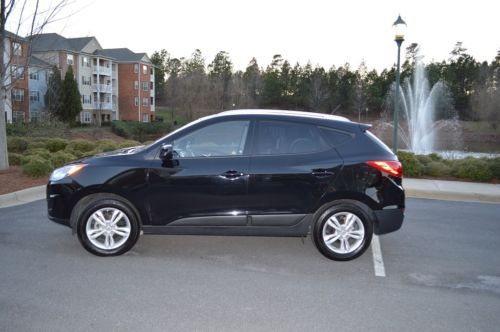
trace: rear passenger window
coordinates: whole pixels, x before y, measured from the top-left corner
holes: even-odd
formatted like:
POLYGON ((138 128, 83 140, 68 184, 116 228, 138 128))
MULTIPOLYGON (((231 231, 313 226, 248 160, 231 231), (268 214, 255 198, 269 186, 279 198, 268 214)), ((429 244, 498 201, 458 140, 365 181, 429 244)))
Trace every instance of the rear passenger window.
POLYGON ((328 145, 322 137, 317 127, 313 125, 292 122, 278 121, 260 121, 257 130, 257 141, 256 154, 261 155, 290 154, 297 154, 312 153, 322 151, 329 149, 328 145))
POLYGON ((353 134, 351 134, 337 130, 329 128, 321 127, 320 129, 322 134, 326 141, 330 146, 334 147, 346 142, 351 139, 353 138, 353 134))

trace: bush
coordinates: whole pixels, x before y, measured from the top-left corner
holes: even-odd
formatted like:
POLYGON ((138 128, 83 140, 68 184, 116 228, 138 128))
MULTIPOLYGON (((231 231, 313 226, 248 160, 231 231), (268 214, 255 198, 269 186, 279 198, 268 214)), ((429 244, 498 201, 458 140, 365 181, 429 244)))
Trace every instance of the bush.
POLYGON ((28 146, 28 150, 37 149, 45 149, 46 147, 45 143, 44 142, 36 141, 31 141, 28 146))
POLYGON ((101 140, 98 145, 98 149, 103 152, 107 152, 115 150, 119 148, 119 144, 111 140, 101 140))
POLYGON ((113 121, 111 124, 111 129, 114 133, 118 135, 127 138, 131 138, 140 141, 144 141, 149 139, 158 137, 166 134, 171 131, 172 127, 170 123, 156 121, 148 123, 127 121, 113 121))
POLYGON ((38 177, 47 176, 52 171, 53 167, 50 161, 42 158, 41 157, 33 156, 27 163, 23 164, 22 168, 24 173, 33 177, 38 177))
POLYGON ((64 151, 56 151, 50 158, 50 160, 55 169, 62 166, 67 163, 76 159, 78 159, 73 155, 64 151))
POLYGON ((459 178, 468 179, 479 181, 491 181, 493 177, 492 173, 487 162, 482 159, 477 159, 472 157, 468 157, 461 160, 457 160, 453 163, 452 174, 453 175, 459 178))
POLYGON ((29 144, 28 140, 25 139, 20 137, 8 137, 7 141, 8 151, 9 152, 19 153, 23 153, 27 149, 29 144))
POLYGON ((427 164, 427 165, 425 169, 425 173, 430 176, 437 177, 446 177, 450 176, 451 170, 449 166, 442 162, 436 161, 432 161, 427 164))
POLYGON ((59 151, 64 150, 68 144, 68 143, 66 140, 58 138, 53 138, 55 139, 50 139, 45 142, 45 145, 46 149, 53 153, 59 151))
POLYGON ((123 141, 118 144, 118 148, 125 148, 137 146, 141 145, 141 143, 137 141, 131 140, 127 140, 123 141))
POLYGON ((91 151, 95 149, 97 145, 92 142, 81 139, 76 139, 78 140, 73 140, 68 143, 65 149, 67 152, 71 153, 76 152, 83 153, 91 151))
POLYGON ((25 151, 25 156, 32 156, 32 155, 41 157, 48 160, 50 159, 51 153, 47 150, 44 148, 37 148, 31 149, 31 148, 25 151))
POLYGON ((427 156, 433 161, 443 161, 443 158, 439 155, 435 153, 432 153, 427 156))
POLYGON ((21 160, 22 156, 21 154, 13 153, 8 153, 9 164, 15 166, 21 165, 21 160))
POLYGON ((426 166, 427 165, 431 162, 434 161, 427 155, 416 155, 417 160, 421 163, 422 166, 426 166))
POLYGON ((399 161, 402 163, 403 167, 403 171, 405 176, 420 176, 422 173, 422 166, 419 161, 413 153, 404 151, 398 151, 397 154, 399 161))
POLYGON ((500 180, 500 157, 495 157, 497 158, 488 159, 487 163, 488 163, 490 171, 491 171, 493 177, 499 180, 500 180))

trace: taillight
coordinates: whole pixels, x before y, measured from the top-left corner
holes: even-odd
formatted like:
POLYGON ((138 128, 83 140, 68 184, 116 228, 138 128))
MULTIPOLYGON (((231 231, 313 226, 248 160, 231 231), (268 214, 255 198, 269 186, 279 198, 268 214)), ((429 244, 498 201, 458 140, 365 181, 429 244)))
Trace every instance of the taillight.
POLYGON ((397 177, 401 177, 403 176, 403 172, 402 165, 400 162, 396 161, 367 161, 366 163, 370 166, 375 168, 381 171, 397 177))

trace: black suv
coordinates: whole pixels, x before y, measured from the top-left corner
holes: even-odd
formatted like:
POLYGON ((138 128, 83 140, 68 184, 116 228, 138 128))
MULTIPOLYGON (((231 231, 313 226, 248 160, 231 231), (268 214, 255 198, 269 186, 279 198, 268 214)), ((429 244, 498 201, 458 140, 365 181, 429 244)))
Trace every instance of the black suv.
POLYGON ((336 260, 349 260, 359 256, 369 247, 373 234, 383 234, 397 230, 402 226, 405 197, 402 185, 402 168, 395 155, 367 129, 371 126, 352 122, 339 116, 292 111, 247 110, 225 112, 197 120, 171 133, 150 145, 124 149, 79 160, 54 171, 47 186, 48 215, 51 220, 71 227, 84 247, 91 253, 102 256, 120 255, 133 247, 142 231, 147 234, 232 235, 305 237, 310 232, 319 251, 328 258, 336 260))

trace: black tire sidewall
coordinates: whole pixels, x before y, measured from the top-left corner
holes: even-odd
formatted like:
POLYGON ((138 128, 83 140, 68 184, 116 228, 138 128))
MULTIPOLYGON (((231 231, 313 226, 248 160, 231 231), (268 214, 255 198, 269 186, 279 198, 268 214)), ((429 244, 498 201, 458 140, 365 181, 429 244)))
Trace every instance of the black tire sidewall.
POLYGON ((358 257, 363 254, 370 245, 373 234, 373 224, 366 212, 361 208, 353 204, 347 203, 342 203, 338 204, 335 204, 320 212, 314 226, 313 235, 314 242, 318 250, 326 257, 333 260, 344 261, 351 260, 358 257), (322 234, 324 225, 331 216, 340 212, 347 212, 355 214, 361 221, 364 227, 364 231, 365 235, 361 244, 355 251, 345 254, 340 254, 333 251, 324 242, 322 234))
POLYGON ((140 231, 139 223, 135 214, 128 204, 117 199, 105 198, 100 198, 90 202, 83 208, 78 220, 77 229, 77 233, 79 240, 84 248, 91 253, 100 256, 114 256, 123 254, 132 248, 135 244, 138 238, 140 231), (91 215, 98 210, 106 207, 117 208, 127 215, 131 225, 131 231, 129 236, 125 243, 119 247, 112 250, 105 250, 97 247, 91 243, 86 234, 86 225, 91 215))

